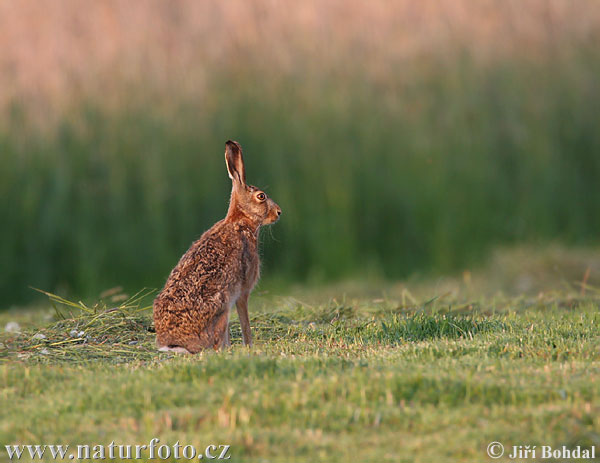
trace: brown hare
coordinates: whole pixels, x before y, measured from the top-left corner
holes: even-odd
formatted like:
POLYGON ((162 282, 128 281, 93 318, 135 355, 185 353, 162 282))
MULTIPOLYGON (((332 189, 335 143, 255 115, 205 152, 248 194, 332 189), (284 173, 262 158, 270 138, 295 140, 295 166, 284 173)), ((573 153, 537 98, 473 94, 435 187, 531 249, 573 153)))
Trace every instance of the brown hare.
POLYGON ((241 325, 244 344, 251 347, 252 339, 248 311, 248 297, 259 277, 258 235, 260 227, 276 222, 282 213, 280 207, 261 190, 246 183, 245 171, 241 147, 236 141, 227 141, 225 152, 225 158, 228 172, 233 184, 227 216, 203 234, 186 252, 172 271, 164 287, 154 301, 153 312, 158 347, 160 351, 173 351, 183 353, 197 353, 206 348, 216 349, 230 345, 229 332, 229 317, 232 306, 236 304, 241 325))

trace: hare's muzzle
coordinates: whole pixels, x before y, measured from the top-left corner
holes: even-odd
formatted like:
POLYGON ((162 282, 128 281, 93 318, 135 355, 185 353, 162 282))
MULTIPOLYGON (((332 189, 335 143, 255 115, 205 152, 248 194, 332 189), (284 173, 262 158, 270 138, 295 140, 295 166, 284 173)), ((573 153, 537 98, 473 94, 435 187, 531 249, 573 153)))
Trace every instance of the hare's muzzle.
POLYGON ((265 221, 265 224, 272 224, 278 221, 282 213, 281 209, 276 203, 269 199, 270 204, 269 205, 269 212, 265 221))

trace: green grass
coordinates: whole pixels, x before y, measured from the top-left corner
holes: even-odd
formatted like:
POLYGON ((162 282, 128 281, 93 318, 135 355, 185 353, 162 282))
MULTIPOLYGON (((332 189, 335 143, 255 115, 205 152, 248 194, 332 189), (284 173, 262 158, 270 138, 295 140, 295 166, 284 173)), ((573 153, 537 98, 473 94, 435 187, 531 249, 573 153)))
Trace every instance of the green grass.
POLYGON ((112 442, 143 445, 156 436, 164 443, 192 444, 202 448, 211 443, 231 444, 232 461, 488 461, 484 450, 491 440, 509 445, 598 445, 600 437, 600 375, 599 348, 600 300, 594 288, 514 297, 484 295, 466 300, 463 293, 434 297, 432 288, 422 302, 403 301, 398 291, 372 287, 360 297, 345 297, 334 290, 316 292, 309 303, 290 298, 255 295, 251 309, 256 345, 249 351, 241 345, 240 327, 235 318, 232 329, 233 348, 220 353, 208 352, 194 357, 156 353, 154 349, 148 298, 132 298, 113 307, 109 297, 96 304, 57 305, 58 312, 49 307, 1 314, 0 322, 21 321, 22 334, 3 334, 0 369, 0 443, 30 443, 107 444, 112 442), (32 338, 42 332, 46 339, 32 338))

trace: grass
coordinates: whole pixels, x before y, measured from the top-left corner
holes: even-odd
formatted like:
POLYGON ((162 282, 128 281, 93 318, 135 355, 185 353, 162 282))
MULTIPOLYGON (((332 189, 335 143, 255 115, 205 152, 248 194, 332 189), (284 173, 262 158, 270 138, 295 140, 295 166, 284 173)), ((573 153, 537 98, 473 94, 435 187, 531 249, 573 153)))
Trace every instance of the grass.
POLYGON ((486 445, 495 440, 507 445, 597 445, 600 441, 600 368, 598 344, 600 291, 593 287, 514 296, 484 293, 466 299, 463 283, 461 293, 433 295, 432 285, 422 302, 405 289, 371 287, 360 296, 329 298, 336 290, 305 292, 310 302, 257 294, 252 300, 251 314, 256 343, 251 351, 242 346, 239 322, 232 321, 232 348, 220 353, 208 352, 195 357, 156 353, 147 293, 113 304, 109 295, 96 304, 72 303, 51 295, 55 307, 0 314, 0 322, 18 321, 23 325, 21 334, 3 333, 0 368, 0 443, 93 444, 144 444, 157 436, 164 443, 192 444, 202 448, 211 443, 231 444, 232 461, 486 461, 486 445))

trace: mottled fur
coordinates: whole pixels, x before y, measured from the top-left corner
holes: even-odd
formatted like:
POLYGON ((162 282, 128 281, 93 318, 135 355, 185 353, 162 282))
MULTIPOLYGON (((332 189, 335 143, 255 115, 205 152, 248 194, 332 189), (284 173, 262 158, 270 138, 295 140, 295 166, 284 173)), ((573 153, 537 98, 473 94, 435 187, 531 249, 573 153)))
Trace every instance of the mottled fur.
POLYGON ((276 222, 281 214, 279 206, 256 187, 247 185, 241 147, 237 142, 227 141, 225 153, 226 163, 229 175, 232 180, 232 190, 229 207, 226 217, 204 233, 186 252, 172 271, 163 289, 154 300, 154 320, 157 337, 157 347, 161 350, 196 353, 208 348, 218 349, 229 344, 229 312, 235 302, 241 324, 244 343, 250 346, 252 342, 247 305, 249 295, 259 277, 258 235, 261 226, 276 222))

